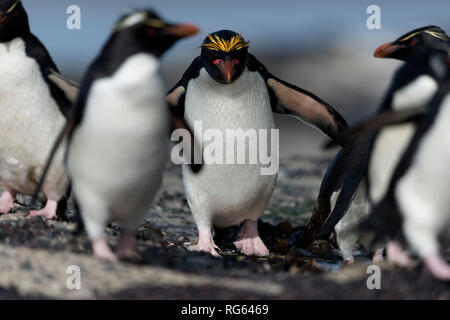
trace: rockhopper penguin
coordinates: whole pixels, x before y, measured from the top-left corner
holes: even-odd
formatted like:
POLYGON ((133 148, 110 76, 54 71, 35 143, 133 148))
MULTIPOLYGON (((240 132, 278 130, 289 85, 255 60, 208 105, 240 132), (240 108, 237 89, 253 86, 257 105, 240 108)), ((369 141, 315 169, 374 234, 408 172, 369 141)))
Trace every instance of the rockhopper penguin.
MULTIPOLYGON (((305 245, 316 238, 324 236, 332 231, 334 226, 337 241, 345 261, 352 262, 354 246, 359 237, 358 226, 368 215, 371 205, 367 192, 368 188, 372 191, 374 197, 379 197, 388 186, 392 172, 407 145, 414 131, 414 123, 409 123, 388 128, 377 134, 372 132, 364 133, 345 143, 341 141, 344 146, 331 163, 324 178, 312 217, 307 227, 307 232, 300 242, 305 245), (369 171, 373 175, 370 187, 363 180, 369 171)), ((416 103, 423 106, 427 104, 437 89, 436 81, 424 69, 412 67, 417 59, 408 66, 401 68, 394 79, 377 114, 383 114, 388 111, 410 108, 414 108, 414 103, 407 103, 417 98, 416 103)), ((394 58, 405 61, 422 49, 436 42, 447 44, 449 40, 448 36, 437 26, 428 26, 411 31, 394 41, 381 46, 375 51, 374 56, 381 58, 394 58)), ((378 250, 374 256, 374 260, 381 258, 382 251, 378 250)), ((411 114, 407 113, 402 115, 410 118, 411 114)), ((397 247, 393 242, 390 247, 397 247)))
MULTIPOLYGON (((0 187, 4 190, 0 198, 0 213, 8 213, 12 208, 17 192, 32 196, 35 190, 53 142, 66 121, 66 117, 78 92, 77 85, 58 74, 58 69, 43 44, 31 33, 26 12, 21 1, 9 0, 0 0, 0 187)), ((63 160, 63 149, 56 156, 54 164, 49 171, 48 178, 43 186, 39 197, 47 202, 44 209, 30 212, 31 216, 41 215, 51 219, 55 217, 58 203, 66 194, 68 187, 68 183, 63 160)))
MULTIPOLYGON (((199 31, 195 26, 188 24, 175 25, 165 21, 152 11, 142 10, 123 16, 116 25, 112 34, 98 56, 90 66, 83 80, 79 96, 75 105, 75 112, 70 117, 68 124, 60 135, 59 140, 65 135, 69 136, 67 159, 67 165, 75 196, 78 201, 85 228, 91 240, 94 254, 99 258, 110 261, 135 255, 135 232, 141 220, 152 203, 160 186, 164 169, 168 159, 170 118, 175 126, 186 128, 185 121, 170 113, 165 100, 165 92, 160 71, 159 58, 179 39, 190 36, 199 31), (115 253, 111 251, 105 239, 104 228, 109 219, 119 222, 125 231, 115 253)), ((196 172, 198 167, 192 167, 196 172)))
MULTIPOLYGON (((427 267, 435 277, 444 280, 450 280, 450 267, 440 255, 439 251, 438 236, 448 229, 450 219, 447 187, 450 181, 450 177, 446 168, 450 158, 450 145, 448 139, 448 127, 450 119, 450 51, 448 46, 442 46, 438 49, 431 48, 423 55, 422 64, 431 70, 438 85, 438 90, 427 107, 423 110, 426 115, 410 119, 398 116, 396 121, 400 123, 413 123, 417 128, 391 175, 390 182, 382 198, 375 202, 369 217, 361 226, 363 230, 375 232, 376 239, 384 237, 397 240, 395 249, 402 265, 412 265, 409 255, 403 251, 399 243, 405 241, 409 246, 425 263, 427 267)), ((377 122, 377 126, 388 129, 393 123, 384 123, 375 118, 371 122, 377 122)), ((390 115, 391 121, 396 114, 390 115)))

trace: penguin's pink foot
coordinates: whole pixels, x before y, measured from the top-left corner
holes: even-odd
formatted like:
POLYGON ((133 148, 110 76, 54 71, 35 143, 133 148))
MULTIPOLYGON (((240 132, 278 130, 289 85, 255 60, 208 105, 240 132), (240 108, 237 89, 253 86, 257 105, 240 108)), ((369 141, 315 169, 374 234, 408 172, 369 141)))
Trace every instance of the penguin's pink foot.
POLYGON ((13 207, 16 194, 13 192, 6 190, 4 190, 0 198, 0 214, 5 214, 10 212, 10 211, 13 207))
POLYGON ((56 216, 57 204, 58 206, 57 201, 53 200, 48 200, 45 207, 41 210, 36 210, 30 211, 29 215, 32 217, 38 216, 42 216, 49 220, 54 219, 56 216))
POLYGON ((92 246, 94 256, 102 260, 109 262, 117 262, 117 257, 112 251, 108 245, 105 239, 101 238, 100 238, 93 241, 92 246))
POLYGON ((351 265, 355 263, 354 257, 349 257, 351 258, 346 259, 344 262, 349 265, 351 265))
POLYGON ((234 244, 240 252, 246 255, 253 255, 263 257, 269 255, 269 251, 259 236, 257 228, 257 221, 246 220, 243 225, 242 229, 239 233, 237 241, 234 242, 234 244))
POLYGON ((387 244, 386 250, 387 260, 392 263, 399 266, 404 267, 413 267, 417 265, 415 261, 411 259, 407 252, 403 250, 398 242, 392 241, 387 244))
POLYGON ((137 252, 136 253, 135 244, 136 240, 135 236, 133 232, 124 232, 123 236, 122 237, 116 250, 116 254, 120 259, 129 258, 138 258, 139 256, 137 252))
POLYGON ((380 263, 384 260, 383 255, 383 249, 378 249, 380 250, 376 250, 372 258, 372 262, 375 263, 380 263))
POLYGON ((188 249, 189 251, 204 252, 208 253, 215 257, 220 257, 220 256, 216 250, 216 249, 220 249, 215 245, 212 235, 210 228, 206 229, 199 230, 199 237, 198 244, 196 245, 190 246, 188 249))
POLYGON ((440 280, 446 281, 450 281, 450 267, 442 257, 438 254, 431 254, 425 258, 425 264, 427 268, 432 274, 435 277, 440 280))

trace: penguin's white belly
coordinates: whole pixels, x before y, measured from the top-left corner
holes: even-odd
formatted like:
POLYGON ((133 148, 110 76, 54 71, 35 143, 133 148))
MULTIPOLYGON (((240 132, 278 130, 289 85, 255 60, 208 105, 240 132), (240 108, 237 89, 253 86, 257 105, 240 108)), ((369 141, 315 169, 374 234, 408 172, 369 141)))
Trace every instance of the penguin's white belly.
MULTIPOLYGON (((162 175, 168 156, 168 114, 164 99, 164 88, 160 78, 157 60, 150 55, 138 54, 128 59, 113 77, 97 80, 92 86, 82 123, 75 131, 69 148, 68 164, 76 195, 92 193, 102 201, 112 216, 122 222, 133 217, 140 217, 151 203, 160 186, 162 175)), ((97 214, 94 212, 84 212, 84 214, 97 214)))
MULTIPOLYGON (((246 146, 247 161, 243 164, 206 164, 199 174, 193 174, 188 167, 183 166, 183 179, 187 196, 195 219, 199 227, 209 227, 213 224, 219 227, 225 227, 238 224, 247 219, 255 220, 259 218, 271 197, 277 175, 261 175, 262 164, 249 164, 248 157, 249 145, 247 141, 246 146)), ((187 92, 185 117, 190 125, 194 127, 194 121, 202 121, 203 132, 210 129, 220 132, 228 146, 234 141, 227 141, 226 129, 241 129, 245 131, 249 129, 267 129, 269 138, 268 142, 270 146, 270 129, 275 128, 269 97, 265 83, 261 76, 256 73, 245 71, 239 79, 230 85, 223 85, 216 82, 202 69, 198 78, 190 81, 187 92)), ((238 155, 236 145, 234 150, 234 156, 238 155)), ((209 145, 209 141, 203 144, 204 149, 209 145)), ((229 154, 223 155, 224 162, 229 154)))
MULTIPOLYGON (((373 151, 371 157, 369 171, 371 200, 376 203, 382 200, 388 190, 392 176, 396 167, 413 136, 416 129, 416 125, 412 123, 405 124, 387 127, 380 132, 376 139, 373 151)), ((393 110, 402 110, 426 106, 437 90, 438 86, 437 82, 430 75, 421 75, 406 86, 399 90, 393 95, 392 106, 393 110)))
POLYGON ((369 166, 370 192, 371 200, 376 203, 384 197, 389 187, 392 176, 395 170, 415 131, 416 127, 414 124, 401 124, 383 129, 379 134, 376 139, 369 166))
MULTIPOLYGON (((43 78, 38 64, 32 59, 27 57, 25 51, 25 43, 18 38, 8 43, 0 43, 0 185, 27 194, 33 193, 52 146, 58 134, 65 123, 65 119, 51 95, 48 86, 43 78)), ((67 184, 63 159, 63 152, 61 149, 55 159, 43 190, 50 196, 58 199, 64 194, 67 184)))
POLYGON ((450 181, 450 172, 447 168, 450 162, 450 94, 444 100, 438 115, 432 126, 420 142, 417 152, 413 156, 413 161, 405 174, 399 181, 395 194, 398 203, 405 220, 404 230, 407 238, 417 253, 423 257, 431 253, 438 253, 438 248, 436 239, 439 232, 445 229, 450 221, 450 198, 448 194, 448 188, 450 181))

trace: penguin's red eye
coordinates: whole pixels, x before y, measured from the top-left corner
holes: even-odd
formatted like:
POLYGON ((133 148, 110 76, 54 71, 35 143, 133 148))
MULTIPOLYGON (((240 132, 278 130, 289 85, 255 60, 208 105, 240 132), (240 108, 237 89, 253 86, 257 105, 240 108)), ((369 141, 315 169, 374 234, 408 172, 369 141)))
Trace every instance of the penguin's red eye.
POLYGON ((224 61, 221 59, 216 59, 215 61, 214 59, 214 63, 213 61, 214 65, 216 65, 216 66, 220 63, 224 61))
POLYGON ((151 28, 147 30, 147 35, 150 37, 152 37, 156 35, 156 30, 152 28, 151 28))
POLYGON ((237 65, 240 63, 238 59, 233 59, 233 61, 232 62, 237 65))
POLYGON ((418 40, 414 39, 411 41, 411 44, 412 46, 416 45, 417 41, 418 40))

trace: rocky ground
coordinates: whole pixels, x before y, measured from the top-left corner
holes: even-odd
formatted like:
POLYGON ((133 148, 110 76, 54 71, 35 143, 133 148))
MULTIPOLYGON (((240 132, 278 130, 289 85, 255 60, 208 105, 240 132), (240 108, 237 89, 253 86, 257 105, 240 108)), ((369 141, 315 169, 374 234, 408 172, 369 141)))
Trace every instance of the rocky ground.
MULTIPOLYGON (((232 244, 233 238, 238 231, 237 227, 218 232, 216 239, 223 251, 223 259, 217 259, 203 254, 190 252, 185 248, 196 240, 196 228, 184 196, 179 168, 168 166, 161 194, 137 233, 140 258, 115 264, 103 263, 92 257, 88 240, 83 233, 77 235, 75 224, 58 221, 46 221, 40 218, 27 218, 27 207, 16 203, 14 213, 0 216, 0 299, 223 299, 423 299, 450 299, 449 285, 433 280, 429 274, 420 267, 413 270, 401 270, 382 263, 381 290, 368 290, 366 283, 368 276, 366 270, 370 263, 364 251, 358 252, 357 265, 343 266, 338 251, 324 241, 315 242, 309 249, 296 248, 295 239, 301 232, 310 215, 323 172, 329 159, 319 158, 292 157, 287 161, 283 161, 276 190, 260 224, 263 239, 272 252, 269 258, 256 258, 239 255, 232 244), (79 266, 81 273, 81 290, 71 290, 67 288, 68 268, 72 265, 79 266)), ((107 229, 110 243, 114 246, 121 231, 119 226, 113 223, 107 229)))

